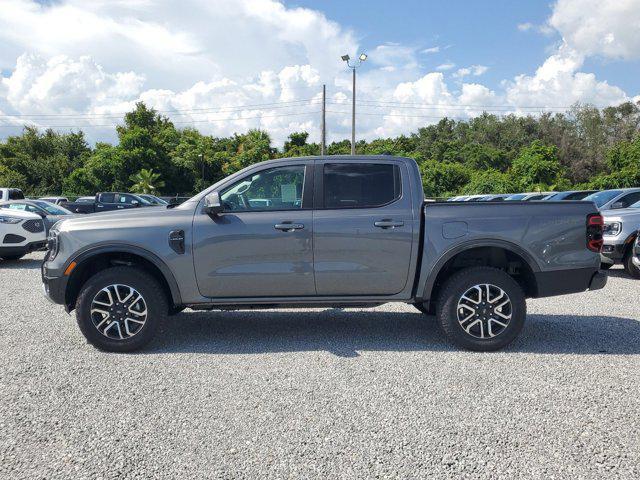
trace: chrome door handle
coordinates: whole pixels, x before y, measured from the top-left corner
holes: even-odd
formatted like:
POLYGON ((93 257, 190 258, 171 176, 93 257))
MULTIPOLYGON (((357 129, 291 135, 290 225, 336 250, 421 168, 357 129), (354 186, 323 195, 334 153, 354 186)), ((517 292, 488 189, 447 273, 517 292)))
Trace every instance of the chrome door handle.
POLYGON ((374 226, 379 228, 386 229, 392 229, 398 227, 404 226, 404 222, 402 221, 395 221, 388 219, 382 219, 384 220, 374 222, 374 226))
POLYGON ((287 232, 303 229, 305 225, 301 224, 288 222, 282 222, 284 223, 279 223, 274 225, 275 229, 287 232))

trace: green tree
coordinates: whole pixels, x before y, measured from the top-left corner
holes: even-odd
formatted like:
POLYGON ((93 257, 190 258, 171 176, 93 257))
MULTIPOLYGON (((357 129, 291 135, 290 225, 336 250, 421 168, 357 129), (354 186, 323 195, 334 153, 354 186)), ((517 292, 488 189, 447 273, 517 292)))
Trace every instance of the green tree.
POLYGON ((518 156, 513 162, 512 168, 511 172, 515 183, 519 186, 521 190, 529 190, 539 186, 546 186, 544 188, 555 185, 563 180, 563 169, 558 159, 557 152, 557 147, 552 145, 546 145, 539 141, 535 141, 529 146, 523 148, 518 156))
POLYGON ((137 193, 156 194, 165 186, 164 181, 160 180, 160 174, 153 172, 153 169, 142 169, 136 174, 131 176, 131 181, 135 182, 131 187, 131 192, 137 193))
POLYGON ((428 197, 439 197, 452 196, 461 190, 469 181, 471 176, 471 172, 469 168, 459 163, 437 162, 431 161, 424 163, 421 167, 422 178, 425 195, 428 197))

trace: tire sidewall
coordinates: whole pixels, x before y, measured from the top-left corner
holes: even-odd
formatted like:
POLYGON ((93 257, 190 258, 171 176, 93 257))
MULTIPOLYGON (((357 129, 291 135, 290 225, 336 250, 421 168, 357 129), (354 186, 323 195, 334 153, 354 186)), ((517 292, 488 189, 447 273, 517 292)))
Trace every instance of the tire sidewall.
POLYGON ((116 352, 127 352, 141 348, 151 341, 167 314, 167 302, 160 287, 155 279, 141 270, 131 267, 113 267, 98 273, 89 279, 82 288, 76 303, 76 320, 81 331, 89 343, 102 350, 116 352), (91 304, 95 295, 103 288, 112 284, 118 284, 127 285, 137 290, 144 298, 147 308, 147 319, 141 330, 131 338, 120 340, 111 339, 105 336, 96 329, 90 315, 91 304))
POLYGON ((438 305, 437 314, 438 321, 445 334, 456 344, 464 348, 477 351, 493 351, 504 347, 513 341, 523 328, 526 315, 526 300, 521 287, 512 277, 500 270, 488 267, 477 267, 463 270, 453 275, 443 287, 438 305), (467 333, 460 325, 457 318, 457 308, 460 297, 470 288, 479 284, 492 284, 504 290, 511 300, 512 308, 512 317, 506 329, 495 337, 488 339, 479 339, 467 333))

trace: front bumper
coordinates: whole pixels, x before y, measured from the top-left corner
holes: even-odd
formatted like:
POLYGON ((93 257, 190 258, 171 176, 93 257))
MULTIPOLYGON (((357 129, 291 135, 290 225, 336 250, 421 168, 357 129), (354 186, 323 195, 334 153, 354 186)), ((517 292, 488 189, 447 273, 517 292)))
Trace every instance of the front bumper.
POLYGON ((66 288, 68 280, 68 277, 64 276, 51 276, 48 271, 46 265, 46 258, 41 267, 41 274, 43 286, 43 292, 46 298, 52 302, 52 303, 64 305, 66 304, 65 300, 66 288))
POLYGON ((621 262, 624 255, 625 249, 625 244, 609 244, 605 243, 602 249, 601 256, 604 263, 617 263, 621 262))
POLYGON ((16 246, 7 246, 7 244, 3 244, 0 248, 0 256, 5 255, 20 255, 30 253, 34 251, 41 250, 46 247, 46 241, 34 241, 36 242, 31 242, 24 245, 16 246))

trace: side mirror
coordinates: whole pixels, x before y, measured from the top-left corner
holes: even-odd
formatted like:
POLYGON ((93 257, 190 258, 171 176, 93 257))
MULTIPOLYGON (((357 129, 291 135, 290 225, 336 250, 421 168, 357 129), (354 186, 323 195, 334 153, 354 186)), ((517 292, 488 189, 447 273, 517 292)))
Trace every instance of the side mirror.
POLYGON ((132 200, 131 204, 135 207, 139 207, 140 205, 140 203, 136 200, 132 200))
POLYGON ((215 216, 222 214, 225 211, 221 203, 219 193, 216 191, 210 193, 205 197, 204 208, 206 213, 210 215, 215 216))
POLYGON ((619 209, 624 208, 626 207, 625 202, 617 201, 619 202, 615 202, 611 205, 611 209, 619 209))

